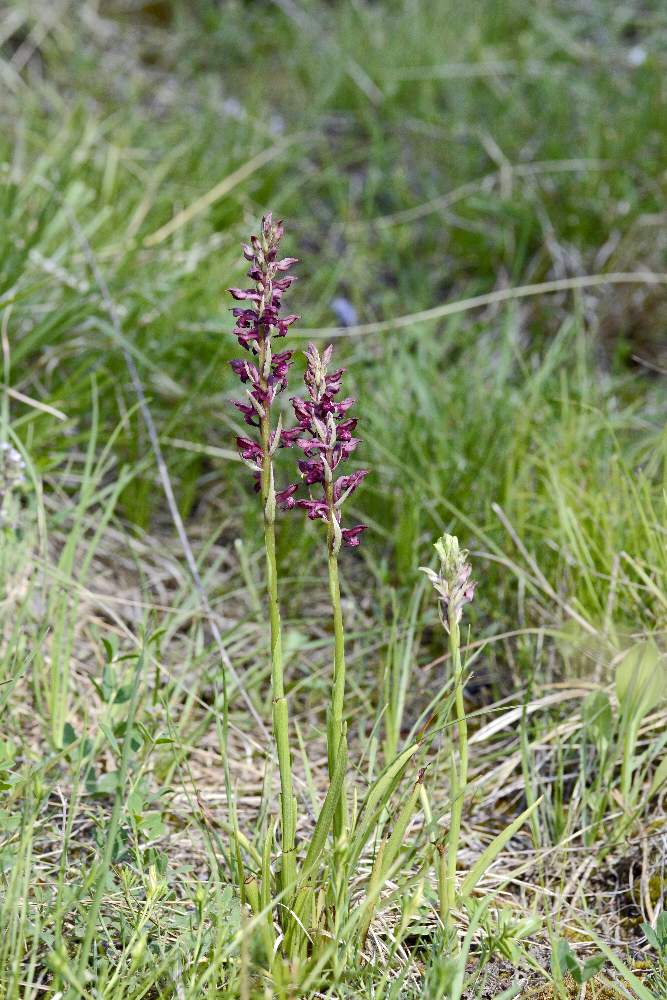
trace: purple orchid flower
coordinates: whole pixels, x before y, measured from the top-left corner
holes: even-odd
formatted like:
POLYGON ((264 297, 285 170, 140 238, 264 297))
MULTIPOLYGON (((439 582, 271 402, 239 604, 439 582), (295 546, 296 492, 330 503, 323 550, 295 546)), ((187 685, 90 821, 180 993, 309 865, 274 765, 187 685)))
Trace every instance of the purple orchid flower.
POLYGON ((340 390, 345 369, 329 372, 328 368, 333 354, 333 347, 329 346, 320 354, 313 343, 306 350, 307 365, 304 378, 309 398, 293 397, 292 402, 299 430, 299 436, 296 442, 306 457, 298 462, 299 472, 307 486, 322 486, 320 498, 298 499, 296 505, 305 511, 310 520, 324 520, 329 525, 331 550, 336 554, 342 544, 357 547, 366 525, 358 525, 351 528, 341 528, 341 508, 346 499, 356 490, 367 474, 367 470, 359 470, 334 480, 333 472, 341 462, 348 458, 357 447, 358 439, 352 436, 357 423, 356 419, 344 417, 354 402, 351 397, 338 401, 334 398, 340 390))
MULTIPOLYGON (((251 264, 247 274, 254 284, 252 288, 230 288, 229 293, 241 306, 231 309, 236 321, 234 333, 239 343, 254 359, 241 358, 232 360, 230 366, 246 389, 246 399, 232 401, 248 426, 259 429, 264 444, 239 436, 237 443, 241 457, 252 470, 255 478, 255 489, 259 489, 262 470, 267 453, 271 456, 277 447, 291 447, 303 431, 300 426, 287 430, 262 431, 263 427, 270 426, 269 411, 278 393, 286 389, 294 351, 289 350, 273 353, 271 342, 273 337, 284 337, 292 324, 300 318, 295 314, 280 316, 283 293, 297 280, 295 276, 286 273, 298 260, 292 257, 278 258, 279 245, 284 232, 283 222, 274 222, 270 213, 262 218, 261 236, 252 236, 250 242, 243 245, 243 255, 251 264)), ((286 510, 295 506, 294 494, 299 486, 295 485, 275 493, 275 502, 286 510)))

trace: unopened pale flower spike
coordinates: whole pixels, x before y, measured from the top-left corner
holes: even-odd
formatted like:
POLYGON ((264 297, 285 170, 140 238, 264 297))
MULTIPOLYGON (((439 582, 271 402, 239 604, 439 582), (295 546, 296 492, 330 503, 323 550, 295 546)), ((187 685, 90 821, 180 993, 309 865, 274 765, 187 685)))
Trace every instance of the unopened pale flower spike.
POLYGON ((473 601, 476 584, 471 578, 472 568, 468 560, 468 550, 460 549, 457 537, 445 533, 434 545, 440 560, 440 567, 437 572, 428 567, 419 567, 427 575, 439 596, 439 607, 441 620, 448 633, 450 629, 450 615, 453 614, 456 622, 460 622, 464 605, 473 601))

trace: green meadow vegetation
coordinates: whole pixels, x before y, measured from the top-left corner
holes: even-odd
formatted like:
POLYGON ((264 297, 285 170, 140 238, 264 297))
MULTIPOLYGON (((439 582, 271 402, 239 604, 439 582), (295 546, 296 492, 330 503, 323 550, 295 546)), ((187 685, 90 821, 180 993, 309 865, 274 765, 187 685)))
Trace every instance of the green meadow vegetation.
MULTIPOLYGON (((667 228, 667 12, 661 0, 504 0, 6 0, 0 7, 0 921, 0 999, 272 998, 656 1000, 667 997, 667 228), (228 362, 240 356, 227 288, 247 285, 242 248, 268 211, 285 222, 283 253, 300 259, 284 305, 300 316, 276 349, 295 350, 289 390, 272 404, 287 429, 295 424, 287 396, 304 395, 305 348, 334 346, 361 440, 344 473, 370 472, 345 503, 344 526, 367 525, 358 547, 336 549, 335 531, 290 509, 262 529, 272 488, 265 470, 259 498, 234 442, 251 431, 231 404, 243 391, 228 362), (277 663, 273 594, 275 556, 283 654, 277 663)), ((294 448, 271 456, 279 489, 298 479, 294 448)))

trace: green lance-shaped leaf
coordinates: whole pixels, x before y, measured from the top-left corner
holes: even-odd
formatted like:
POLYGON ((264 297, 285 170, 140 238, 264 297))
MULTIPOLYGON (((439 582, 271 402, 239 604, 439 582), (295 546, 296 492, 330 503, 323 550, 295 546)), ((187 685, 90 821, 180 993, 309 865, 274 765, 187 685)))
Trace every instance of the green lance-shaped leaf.
POLYGON ((280 797, 281 805, 283 850, 282 859, 282 888, 289 893, 292 889, 296 880, 295 836, 296 826, 296 810, 291 790, 291 761, 290 756, 287 701, 284 696, 274 700, 273 707, 274 728, 281 780, 281 788, 280 797))
POLYGON ((305 925, 308 919, 308 910, 313 911, 314 887, 306 882, 314 869, 325 845, 342 791, 347 767, 347 726, 344 722, 338 746, 334 773, 311 838, 306 857, 298 875, 296 892, 285 940, 285 949, 290 956, 299 947, 306 929, 305 925))
POLYGON ((382 884, 382 872, 384 865, 384 857, 387 845, 387 841, 383 840, 380 844, 377 851, 371 871, 366 899, 364 902, 363 913, 361 925, 361 940, 363 944, 366 940, 375 906, 382 884))
MULTIPOLYGON (((261 908, 264 909, 269 906, 271 898, 271 857, 276 825, 275 818, 271 820, 264 842, 261 863, 261 879, 260 892, 261 908)), ((269 913, 269 921, 272 917, 269 913)))
POLYGON ((662 759, 662 760, 655 771, 648 795, 649 799, 654 797, 662 788, 667 781, 667 756, 662 759))
POLYGON ((399 814, 389 839, 381 844, 372 870, 367 893, 363 906, 363 914, 361 928, 362 942, 366 939, 372 917, 381 889, 398 854, 404 841, 407 828, 417 806, 423 781, 424 772, 422 768, 419 773, 409 797, 404 804, 399 814))
POLYGON ((303 883, 315 866, 325 844, 342 790, 347 767, 347 726, 344 722, 336 755, 336 767, 320 813, 313 832, 305 859, 298 878, 299 884, 303 883))
POLYGON ((611 738, 613 723, 613 715, 610 700, 605 692, 598 690, 590 693, 583 700, 581 710, 582 720, 592 739, 599 745, 608 744, 611 738))
POLYGON ((539 806, 543 799, 542 795, 515 820, 493 839, 472 867, 462 883, 460 894, 463 899, 469 896, 481 878, 510 839, 520 828, 529 817, 539 806))
POLYGON ((658 1000, 657 995, 645 986, 642 982, 608 945, 591 930, 586 933, 614 967, 624 978, 626 983, 635 993, 640 1000, 658 1000))
POLYGON ((625 653, 616 670, 616 691, 619 703, 625 715, 633 717, 638 721, 658 706, 665 696, 667 689, 667 665, 656 644, 652 639, 636 644, 625 653))
MULTIPOLYGON (((271 964, 273 957, 273 953, 275 938, 275 934, 270 912, 260 922, 259 928, 263 946, 266 954, 267 963, 271 964)), ((255 917, 259 916, 263 912, 262 902, 260 895, 260 889, 256 876, 250 876, 244 883, 245 896, 255 917)))
POLYGON ((407 764, 420 748, 421 744, 417 742, 406 749, 391 762, 385 768, 369 790, 363 804, 352 835, 350 855, 350 862, 352 867, 360 856, 370 837, 377 823, 380 813, 387 803, 407 764))
POLYGON ((401 810, 385 849, 382 869, 383 877, 387 874, 397 856, 400 849, 404 842, 407 827, 414 814, 419 798, 425 770, 421 769, 419 773, 410 795, 401 810))
POLYGON ((310 940, 309 927, 312 927, 312 920, 314 905, 314 890, 312 884, 303 884, 297 889, 293 906, 291 912, 291 916, 285 936, 284 951, 292 962, 301 956, 305 957, 305 948, 307 940, 310 940))

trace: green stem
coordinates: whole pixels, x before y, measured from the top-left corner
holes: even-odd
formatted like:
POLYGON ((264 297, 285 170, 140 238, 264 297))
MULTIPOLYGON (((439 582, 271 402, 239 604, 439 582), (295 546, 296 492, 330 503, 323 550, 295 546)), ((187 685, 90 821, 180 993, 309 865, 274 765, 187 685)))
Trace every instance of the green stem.
MULTIPOLYGON (((334 634, 334 664, 332 692, 327 731, 328 766, 330 781, 334 774, 338 750, 343 732, 343 717, 345 690, 345 646, 336 543, 332 520, 335 516, 331 483, 325 485, 330 514, 328 537, 328 566, 330 597, 332 605, 334 634)), ((334 839, 338 840, 347 830, 347 804, 344 786, 334 814, 333 825, 334 839)))
POLYGON ((621 774, 621 794, 626 811, 630 813, 632 804, 631 798, 633 765, 634 763, 634 756, 637 739, 637 723, 633 721, 622 726, 621 733, 623 741, 623 754, 621 774))
POLYGON ((105 891, 107 887, 107 877, 111 867, 124 805, 127 794, 127 785, 132 753, 132 740, 135 720, 139 703, 141 674, 143 669, 145 656, 143 649, 137 659, 128 709, 115 790, 114 801, 106 836, 104 849, 101 863, 95 872, 95 887, 93 891, 91 905, 87 916, 83 942, 80 949, 77 963, 78 975, 81 980, 84 978, 95 934, 98 928, 98 920, 105 891))
POLYGON ((449 919, 449 898, 447 878, 447 853, 443 844, 439 842, 436 846, 437 879, 438 883, 439 909, 443 926, 447 927, 449 919))
POLYGON ((463 803, 467 785, 468 763, 468 750, 467 727, 463 694, 463 673, 460 654, 460 636, 458 623, 454 612, 449 614, 449 643, 453 666, 455 687, 455 702, 459 749, 459 764, 452 767, 452 802, 447 854, 447 868, 446 883, 447 889, 446 924, 450 933, 454 931, 451 915, 455 902, 456 882, 456 865, 460 838, 463 803))
MULTIPOLYGON (((263 510, 271 643, 271 662, 273 726, 278 758, 281 789, 282 889, 287 891, 296 882, 296 806, 293 793, 288 713, 287 701, 285 697, 281 621, 278 594, 275 530, 275 516, 276 504, 272 457, 270 449, 271 435, 270 417, 267 410, 260 420, 260 433, 263 458, 261 477, 261 495, 263 510)), ((260 348, 260 376, 262 384, 266 382, 264 371, 267 359, 266 340, 260 348)))

